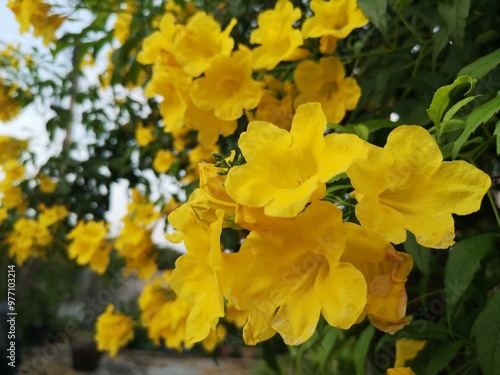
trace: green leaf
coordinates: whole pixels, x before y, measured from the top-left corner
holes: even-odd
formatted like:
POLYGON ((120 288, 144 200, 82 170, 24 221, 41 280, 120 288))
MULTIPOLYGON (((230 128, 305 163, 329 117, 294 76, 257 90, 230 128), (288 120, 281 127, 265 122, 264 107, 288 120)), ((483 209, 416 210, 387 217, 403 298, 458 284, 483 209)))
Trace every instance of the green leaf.
POLYGON ((464 75, 457 78, 455 80, 452 84, 442 87, 437 90, 434 95, 430 107, 426 110, 429 117, 433 122, 437 128, 441 122, 441 119, 450 102, 450 97, 453 91, 463 85, 467 85, 468 89, 465 95, 472 90, 474 86, 476 81, 469 76, 464 75))
POLYGON ((332 351, 337 340, 342 332, 338 329, 330 326, 326 326, 323 332, 320 345, 321 351, 319 361, 320 369, 322 373, 324 373, 327 360, 332 351))
POLYGON ((395 335, 391 337, 395 340, 401 338, 422 339, 426 339, 444 337, 449 335, 449 329, 439 324, 428 321, 424 319, 416 319, 411 321, 409 325, 405 327, 395 335))
POLYGON ((357 339, 356 343, 353 350, 353 359, 356 371, 356 375, 365 375, 365 361, 371 341, 375 333, 375 329, 373 325, 368 325, 361 333, 357 339))
POLYGON ((497 50, 476 60, 472 63, 464 67, 459 71, 458 75, 470 75, 472 78, 479 79, 483 77, 496 67, 500 62, 500 49, 497 50))
POLYGON ((498 121, 495 126, 495 129, 493 135, 496 136, 496 149, 497 155, 500 155, 500 121, 498 121))
POLYGON ((452 153, 452 158, 455 159, 458 154, 460 150, 473 132, 483 123, 489 120, 494 114, 500 110, 500 92, 498 92, 496 97, 489 101, 483 104, 477 108, 467 117, 464 131, 455 142, 452 153))
POLYGON ((432 66, 434 67, 436 63, 438 57, 440 53, 448 43, 449 42, 449 38, 444 28, 440 28, 437 32, 432 35, 432 66))
POLYGON ((447 122, 463 107, 473 100, 482 95, 475 95, 477 96, 473 96, 467 97, 461 100, 451 107, 446 113, 443 118, 442 122, 443 126, 446 126, 447 122))
POLYGON ((461 49, 463 46, 463 40, 465 32, 466 20, 469 13, 470 5, 470 0, 452 0, 438 3, 438 12, 442 18, 446 26, 448 35, 454 44, 461 49))
POLYGON ((484 309, 479 315, 472 328, 471 335, 476 338, 478 358, 480 366, 485 375, 496 375, 500 374, 500 292, 498 290, 490 300, 489 300, 484 309))
POLYGON ((404 248, 406 252, 410 254, 413 258, 416 266, 423 274, 430 274, 430 267, 431 253, 430 249, 422 246, 417 243, 415 237, 412 233, 408 232, 407 235, 407 239, 404 244, 404 248))
POLYGON ((470 284, 474 275, 479 267, 481 260, 492 246, 494 237, 493 233, 486 233, 461 241, 452 247, 445 268, 445 279, 444 281, 445 287, 447 311, 449 317, 453 313, 455 306, 470 284))
POLYGON ((357 0, 358 5, 364 14, 380 31, 386 43, 389 43, 389 36, 387 30, 387 0, 357 0))
POLYGON ((442 371, 456 355, 461 348, 467 343, 463 341, 458 341, 439 346, 435 349, 429 361, 427 368, 426 375, 435 375, 442 371))

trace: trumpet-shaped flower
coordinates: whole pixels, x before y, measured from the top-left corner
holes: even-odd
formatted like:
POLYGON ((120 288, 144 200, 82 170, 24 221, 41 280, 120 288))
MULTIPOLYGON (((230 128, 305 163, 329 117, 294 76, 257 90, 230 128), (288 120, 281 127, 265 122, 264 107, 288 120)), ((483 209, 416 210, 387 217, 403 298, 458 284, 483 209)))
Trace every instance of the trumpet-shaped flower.
POLYGON ((178 67, 162 67, 162 65, 156 65, 153 71, 153 76, 145 91, 146 96, 151 97, 155 95, 160 95, 164 98, 160 105, 160 110, 165 127, 164 132, 170 132, 180 129, 184 124, 184 117, 187 106, 182 94, 189 89, 191 82, 191 78, 183 70, 178 67))
POLYGON ((485 194, 491 185, 491 179, 486 174, 465 161, 444 162, 440 149, 432 137, 424 128, 417 126, 400 126, 391 132, 383 149, 370 145, 368 162, 354 164, 347 172, 355 189, 355 196, 358 201, 356 208, 356 216, 362 225, 382 234, 390 241, 397 244, 406 240, 406 229, 414 234, 418 243, 427 247, 445 249, 454 243, 454 223, 452 214, 464 215, 477 211, 485 194))
POLYGON ((13 230, 7 237, 7 243, 10 245, 9 250, 9 256, 15 258, 17 265, 22 265, 27 258, 32 257, 42 257, 46 255, 46 246, 52 242, 53 238, 47 227, 38 221, 21 217, 15 222, 13 230))
POLYGON ((336 175, 345 171, 355 158, 365 158, 366 149, 361 140, 354 135, 344 134, 330 134, 324 137, 323 134, 326 128, 326 120, 319 103, 308 103, 298 108, 289 132, 270 123, 255 121, 249 124, 247 131, 240 136, 239 145, 247 164, 230 168, 225 185, 228 193, 237 203, 250 207, 263 207, 266 215, 276 217, 294 217, 311 201, 323 198, 326 190, 325 183, 336 175))
POLYGON ((236 24, 236 20, 233 18, 223 32, 219 25, 212 17, 203 12, 199 12, 192 17, 186 26, 178 25, 177 33, 174 40, 173 51, 176 59, 183 67, 186 72, 193 77, 197 77, 204 72, 216 56, 229 56, 234 46, 234 40, 228 36, 236 24))
POLYGON ((229 56, 219 55, 213 58, 211 65, 205 70, 205 76, 194 81, 190 91, 190 95, 195 105, 202 109, 209 110, 214 110, 215 116, 223 120, 231 121, 237 119, 242 116, 244 109, 250 110, 254 108, 258 105, 261 95, 260 83, 252 79, 252 59, 251 52, 244 50, 239 50, 230 57, 229 56))
POLYGON ((189 97, 185 99, 187 106, 184 121, 187 128, 198 131, 197 141, 204 147, 213 147, 219 138, 220 133, 221 134, 226 137, 234 133, 237 127, 237 122, 234 120, 230 121, 219 119, 221 118, 216 117, 213 110, 207 110, 200 108, 194 104, 192 100, 189 97))
POLYGON ((186 324, 186 341, 191 344, 200 341, 207 337, 211 329, 215 329, 218 321, 224 314, 224 298, 215 272, 209 265, 209 253, 213 251, 221 252, 220 247, 220 236, 223 216, 209 227, 194 218, 188 220, 185 227, 185 243, 188 253, 178 258, 170 282, 172 287, 179 297, 190 303, 193 307, 186 324))
POLYGON ((320 59, 319 64, 309 60, 301 62, 297 67, 294 73, 294 79, 300 93, 294 103, 296 107, 304 103, 311 102, 320 102, 327 119, 329 122, 338 123, 344 118, 347 110, 351 110, 355 108, 361 95, 361 90, 354 79, 350 77, 345 78, 345 70, 341 62, 334 56, 320 59))
MULTIPOLYGON (((276 219, 276 225, 268 230, 251 232, 243 244, 240 253, 251 252, 252 259, 242 264, 230 288, 228 299, 241 309, 259 313, 271 319, 270 323, 273 329, 280 333, 287 345, 297 345, 312 337, 321 313, 330 325, 346 330, 356 322, 365 309, 367 294, 367 287, 363 274, 351 264, 342 261, 341 257, 346 245, 346 236, 341 211, 330 202, 321 201, 311 203, 306 210, 292 219, 276 219)), ((261 320, 257 326, 260 332, 271 332, 261 320)))
POLYGON ((179 65, 175 59, 173 52, 173 44, 177 29, 175 22, 175 17, 170 13, 165 13, 160 22, 160 29, 144 39, 142 46, 142 50, 137 57, 137 61, 143 64, 159 64, 163 66, 177 66, 179 65))
POLYGON ((114 307, 111 303, 107 307, 105 312, 98 317, 96 324, 96 330, 95 339, 99 350, 104 350, 108 351, 110 356, 112 357, 116 356, 118 350, 134 338, 133 321, 131 317, 128 317, 119 312, 113 313, 114 307))
POLYGON ((291 57, 298 47, 302 45, 303 41, 302 36, 300 31, 292 27, 295 22, 301 17, 301 12, 299 8, 294 8, 292 3, 287 0, 279 0, 276 4, 274 9, 265 11, 258 16, 258 28, 251 33, 250 40, 251 44, 261 44, 253 50, 254 68, 259 69, 264 68, 268 70, 274 69, 279 62, 286 60, 291 57))
POLYGON ((154 128, 152 125, 148 126, 144 126, 143 124, 139 124, 135 131, 135 137, 138 145, 141 146, 146 146, 156 139, 156 135, 155 137, 153 133, 154 128))
POLYGON ((158 150, 154 158, 152 166, 155 171, 159 173, 166 173, 170 168, 175 161, 176 159, 175 155, 169 150, 165 150, 161 149, 159 150, 158 150))
POLYGON ((329 35, 341 40, 346 37, 356 28, 361 27, 369 22, 357 5, 356 0, 331 0, 327 1, 319 0, 312 0, 310 6, 315 15, 306 20, 302 27, 302 33, 304 38, 309 38, 320 37, 325 35, 329 35))
POLYGON ((347 237, 346 248, 340 260, 353 264, 363 275, 368 287, 366 312, 371 323, 380 330, 393 334, 409 323, 406 317, 407 294, 405 288, 405 283, 413 265, 413 259, 409 254, 395 251, 383 236, 353 223, 346 223, 347 237))
POLYGON ((282 82, 270 76, 265 76, 264 81, 266 82, 261 99, 252 120, 264 121, 273 123, 283 129, 290 130, 291 125, 295 111, 293 103, 298 94, 298 92, 294 84, 288 81, 282 82))
POLYGON ((104 273, 109 263, 109 255, 113 245, 104 240, 107 234, 107 225, 103 222, 90 221, 86 223, 80 221, 77 225, 67 236, 72 241, 68 247, 68 251, 70 259, 75 259, 78 264, 83 265, 89 264, 92 269, 100 274, 104 273))

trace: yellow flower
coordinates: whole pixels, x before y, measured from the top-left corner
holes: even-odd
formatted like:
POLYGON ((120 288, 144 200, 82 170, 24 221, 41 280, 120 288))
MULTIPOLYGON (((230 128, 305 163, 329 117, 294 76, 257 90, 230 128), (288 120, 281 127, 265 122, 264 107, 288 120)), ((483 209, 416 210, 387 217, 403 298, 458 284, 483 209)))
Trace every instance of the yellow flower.
POLYGON ((417 375, 408 367, 404 368, 400 367, 401 368, 391 368, 387 369, 387 375, 417 375))
POLYGON ((131 7, 129 2, 127 2, 125 10, 118 13, 116 22, 114 26, 114 35, 122 45, 124 43, 128 40, 130 33, 130 26, 132 22, 134 9, 131 7))
POLYGON ((304 38, 309 38, 320 37, 325 35, 329 35, 341 40, 346 37, 356 28, 364 26, 369 21, 357 6, 356 0, 331 0, 327 1, 319 0, 312 0, 310 6, 315 15, 306 20, 302 27, 302 33, 304 38))
POLYGON ((409 254, 395 251, 383 236, 352 223, 346 223, 347 237, 346 248, 340 260, 353 264, 363 275, 368 287, 366 312, 371 323, 380 330, 393 334, 409 323, 406 317, 407 294, 405 288, 405 283, 413 265, 413 259, 409 254))
POLYGON ((187 228, 187 221, 191 218, 195 218, 208 226, 217 221, 216 211, 221 210, 225 218, 234 216, 236 204, 227 194, 224 188, 226 177, 217 174, 218 169, 213 164, 199 163, 200 184, 200 188, 195 189, 189 198, 187 202, 172 212, 168 217, 168 223, 178 231, 164 236, 170 241, 174 243, 178 243, 184 240, 184 229, 187 228))
POLYGON ((97 318, 95 339, 99 350, 104 351, 104 350, 108 351, 111 357, 115 357, 120 347, 124 346, 133 339, 134 335, 133 326, 133 321, 131 317, 128 317, 119 312, 113 313, 114 307, 111 303, 106 307, 106 311, 97 318))
POLYGON ((137 271, 139 278, 146 279, 150 278, 157 268, 156 261, 157 253, 154 252, 154 245, 151 238, 152 232, 151 224, 157 220, 160 216, 159 212, 155 210, 154 204, 149 201, 135 189, 132 190, 133 201, 128 206, 128 213, 123 220, 125 224, 116 241, 115 246, 120 256, 124 257, 126 261, 126 267, 125 274, 129 275, 133 270, 137 271))
POLYGON ((65 19, 66 18, 56 14, 47 15, 48 8, 47 10, 41 10, 36 13, 32 16, 31 21, 34 27, 34 35, 43 37, 43 43, 47 46, 56 39, 55 32, 60 26, 65 19))
POLYGON ((104 273, 109 263, 109 255, 112 249, 112 244, 105 240, 107 233, 107 225, 103 222, 90 221, 86 223, 80 220, 77 226, 66 236, 72 241, 68 247, 68 251, 70 259, 75 259, 78 264, 83 265, 89 264, 91 269, 101 274, 104 273))
POLYGON ((444 249, 454 244, 454 223, 452 214, 464 215, 477 211, 486 192, 491 186, 491 180, 488 175, 464 161, 443 162, 443 158, 438 146, 432 137, 424 128, 417 126, 400 126, 391 132, 383 149, 370 145, 368 160, 354 164, 347 172, 355 191, 355 196, 358 201, 356 208, 356 216, 362 225, 386 236, 389 241, 397 244, 406 241, 406 229, 414 234, 418 243, 426 247, 444 249))
POLYGON ((266 86, 263 91, 263 94, 256 110, 254 118, 252 120, 264 121, 272 123, 286 130, 290 130, 293 117, 295 112, 293 103, 298 94, 297 90, 293 83, 289 82, 281 82, 270 76, 266 76, 264 79, 266 86))
POLYGON ((178 65, 172 52, 174 39, 177 29, 175 23, 175 19, 173 15, 167 12, 162 18, 160 24, 160 30, 155 32, 144 39, 142 45, 142 50, 137 57, 137 61, 144 65, 156 63, 167 66, 173 66, 178 65))
POLYGON ((249 312, 247 311, 238 310, 231 301, 226 304, 226 312, 224 318, 227 321, 235 324, 238 328, 242 328, 245 325, 249 318, 249 312))
POLYGON ((230 57, 221 55, 214 57, 211 64, 205 71, 205 76, 194 81, 190 91, 190 95, 195 105, 205 110, 214 110, 215 116, 223 120, 231 121, 237 119, 242 116, 244 109, 250 110, 254 108, 258 105, 261 95, 260 83, 252 79, 252 61, 251 52, 244 50, 239 50, 230 57))
POLYGON ((35 220, 20 217, 14 225, 13 231, 7 236, 7 243, 10 245, 9 250, 9 256, 15 259, 17 264, 21 266, 28 257, 42 257, 46 255, 46 246, 52 242, 53 238, 46 226, 35 220))
POLYGON ((323 54, 331 54, 336 51, 337 45, 337 39, 334 37, 330 35, 325 35, 320 38, 320 52, 323 54))
POLYGON ((126 219, 143 226, 150 224, 159 219, 160 213, 156 209, 154 203, 151 202, 143 195, 136 189, 132 189, 132 197, 133 201, 129 203, 127 207, 129 215, 126 219))
POLYGON ((192 346, 185 344, 186 321, 190 312, 190 304, 176 297, 175 293, 170 287, 169 282, 171 275, 171 270, 166 270, 161 277, 156 278, 151 282, 145 286, 138 301, 141 312, 141 320, 143 325, 147 328, 149 337, 154 341, 156 345, 160 345, 160 340, 163 339, 166 346, 170 348, 182 351, 183 347, 188 348, 192 346))
POLYGON ((62 220, 68 216, 68 211, 65 206, 61 205, 55 205, 50 208, 43 208, 39 216, 38 221, 43 225, 48 227, 62 220))
POLYGON ((243 244, 238 254, 250 253, 252 259, 243 263, 230 287, 228 298, 237 308, 259 313, 270 318, 271 327, 280 334, 287 345, 298 345, 310 338, 314 332, 321 313, 330 325, 338 328, 347 329, 358 321, 365 308, 367 300, 367 285, 362 273, 349 263, 341 261, 341 257, 346 245, 346 234, 341 211, 334 205, 326 201, 312 202, 304 211, 292 219, 275 219, 275 225, 264 231, 252 231, 243 244))
POLYGON ((11 91, 11 87, 5 86, 0 77, 0 121, 4 122, 8 122, 19 114, 21 110, 21 104, 17 98, 12 96, 11 91))
POLYGON ((146 146, 156 139, 156 136, 153 135, 154 128, 155 127, 151 125, 149 126, 144 126, 144 125, 140 123, 136 129, 135 132, 135 137, 139 146, 146 146))
POLYGON ((209 335, 210 331, 216 328, 219 318, 224 316, 224 298, 216 272, 208 263, 212 252, 221 253, 220 244, 220 238, 223 217, 222 215, 209 227, 195 218, 188 219, 184 227, 184 242, 188 252, 177 259, 170 281, 171 286, 178 296, 192 305, 192 309, 186 322, 186 342, 189 344, 201 341, 209 335))
POLYGON ((344 134, 329 134, 324 138, 323 134, 326 128, 326 120, 319 103, 308 103, 298 108, 292 124, 290 133, 270 123, 255 121, 249 124, 247 131, 240 136, 239 145, 247 164, 230 168, 225 185, 228 193, 237 203, 250 207, 263 207, 266 215, 276 217, 294 217, 311 201, 323 198, 326 191, 325 183, 348 168, 355 158, 365 158, 366 149, 361 140, 354 135, 344 134))
POLYGON ((259 69, 264 68, 268 70, 274 69, 279 62, 286 60, 291 57, 297 48, 302 45, 303 41, 301 33, 298 29, 293 29, 293 25, 301 16, 301 12, 299 8, 293 8, 293 4, 287 0, 278 0, 274 9, 265 11, 258 16, 258 28, 253 31, 250 36, 250 42, 253 44, 261 44, 253 50, 254 68, 259 69))
POLYGON ((294 79, 300 93, 294 103, 296 107, 304 103, 311 102, 320 102, 327 118, 328 122, 339 123, 344 117, 347 110, 351 110, 355 108, 361 95, 361 90, 354 79, 350 77, 345 78, 345 71, 341 62, 334 56, 320 59, 319 64, 309 60, 301 62, 297 67, 294 73, 294 79))
POLYGON ((0 200, 4 206, 8 209, 15 208, 19 211, 24 211, 24 200, 23 193, 21 187, 17 186, 1 186, 0 191, 3 195, 0 200))
POLYGON ((53 180, 50 176, 41 174, 39 177, 40 187, 40 191, 47 194, 53 193, 58 183, 58 181, 53 180))
POLYGON ((161 149, 159 150, 158 150, 154 158, 152 166, 155 171, 159 173, 165 173, 169 170, 172 165, 176 160, 176 156, 169 150, 165 150, 161 149))
POLYGON ((160 110, 165 127, 164 132, 170 132, 180 129, 184 124, 184 117, 187 106, 182 94, 189 89, 191 82, 191 78, 181 69, 177 67, 164 67, 161 65, 156 65, 153 71, 153 76, 145 91, 145 95, 149 97, 156 95, 161 95, 164 99, 160 104, 160 110))
POLYGON ((197 77, 205 71, 213 59, 217 56, 229 56, 233 48, 234 44, 233 39, 229 37, 230 32, 236 24, 236 20, 233 18, 223 32, 213 17, 202 12, 196 14, 191 18, 186 26, 178 25, 177 33, 175 39, 173 49, 176 60, 181 64, 186 72, 193 77, 197 77))
POLYGON ((222 325, 220 325, 214 330, 210 330, 209 335, 202 341, 202 345, 204 349, 208 352, 212 352, 216 347, 219 344, 224 341, 225 335, 226 337, 227 332, 226 328, 222 325))
POLYGON ((408 360, 414 359, 417 355, 424 347, 426 343, 426 340, 416 340, 403 338, 397 340, 395 345, 396 353, 396 357, 394 365, 396 367, 403 367, 408 360))
POLYGON ((25 33, 33 26, 35 36, 43 36, 44 44, 47 45, 55 39, 55 32, 66 18, 56 14, 50 14, 52 6, 39 0, 9 0, 7 6, 13 11, 20 26, 21 33, 25 33))
POLYGON ((0 136, 0 165, 8 164, 8 162, 16 161, 21 154, 23 150, 27 149, 29 143, 25 140, 22 140, 15 138, 7 136, 0 136))
POLYGON ((218 141, 220 133, 221 134, 226 137, 234 133, 237 127, 237 121, 227 121, 216 117, 213 110, 205 110, 196 106, 188 96, 185 100, 187 104, 184 121, 187 128, 198 131, 197 140, 203 147, 210 148, 218 141))

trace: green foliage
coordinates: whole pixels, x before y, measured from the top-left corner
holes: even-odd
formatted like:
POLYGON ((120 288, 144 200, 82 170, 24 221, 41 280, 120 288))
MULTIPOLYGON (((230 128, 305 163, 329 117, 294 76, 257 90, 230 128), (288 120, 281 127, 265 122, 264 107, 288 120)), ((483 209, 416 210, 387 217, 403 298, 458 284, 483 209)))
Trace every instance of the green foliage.
POLYGON ((460 136, 455 142, 452 153, 452 158, 454 159, 457 157, 458 153, 470 136, 479 126, 487 121, 499 111, 500 111, 500 91, 496 97, 477 108, 466 118, 464 130, 460 136))
POLYGON ((455 309, 457 303, 466 291, 479 267, 481 259, 485 256, 492 247, 494 238, 493 234, 487 233, 464 240, 454 245, 450 253, 446 264, 445 273, 445 281, 446 301, 448 314, 452 314, 455 309))
POLYGON ((479 315, 472 328, 471 335, 476 339, 478 359, 480 365, 485 375, 492 375, 500 373, 500 345, 498 344, 500 340, 500 293, 496 292, 491 298, 484 309, 479 315))

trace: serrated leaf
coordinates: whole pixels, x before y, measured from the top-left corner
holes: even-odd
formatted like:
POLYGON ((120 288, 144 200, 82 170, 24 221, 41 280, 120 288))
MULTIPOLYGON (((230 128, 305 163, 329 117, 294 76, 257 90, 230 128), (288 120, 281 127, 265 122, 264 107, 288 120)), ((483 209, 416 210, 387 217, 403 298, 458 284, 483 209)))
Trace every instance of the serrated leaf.
POLYGON ((477 108, 467 117, 464 131, 455 142, 452 153, 452 158, 455 159, 458 154, 460 150, 473 132, 483 123, 489 120, 494 114, 500 110, 500 92, 498 92, 496 97, 489 101, 483 104, 477 108))
POLYGON ((440 88, 436 91, 434 95, 430 106, 427 110, 427 113, 430 119, 433 121, 434 125, 438 127, 441 122, 441 119, 450 102, 450 96, 453 91, 463 85, 469 86, 466 94, 474 88, 475 82, 470 76, 465 75, 457 78, 455 80, 452 84, 444 86, 440 88))
POLYGON ((472 63, 464 67, 459 71, 458 75, 470 75, 472 78, 479 79, 483 77, 496 67, 500 62, 500 49, 495 51, 476 60, 472 63))
POLYGON ((478 358, 479 364, 482 370, 485 375, 500 375, 500 293, 498 290, 488 302, 474 323, 470 335, 476 338, 478 358))
POLYGON ((430 249, 422 246, 417 243, 415 237, 412 233, 408 232, 406 242, 405 240, 404 247, 405 251, 409 253, 413 257, 415 265, 423 274, 430 274, 430 266, 431 254, 430 249))
POLYGON ((493 134, 496 138, 496 149, 497 155, 500 155, 500 121, 498 121, 495 126, 495 129, 493 134))
POLYGON ((364 14, 380 31, 386 43, 389 43, 389 36, 387 30, 387 0, 357 0, 358 5, 364 14))
POLYGON ((446 297, 446 301, 448 316, 451 316, 458 301, 463 295, 470 284, 479 266, 481 260, 492 246, 493 242, 494 234, 490 233, 486 233, 461 241, 452 247, 445 268, 445 281, 444 279, 446 297))
POLYGON ((354 347, 353 352, 353 359, 356 371, 356 375, 365 375, 365 361, 366 357, 370 344, 375 332, 374 326, 368 325, 359 336, 354 347))
POLYGON ((470 8, 470 0, 450 0, 452 1, 440 2, 438 4, 438 11, 446 26, 448 35, 454 44, 461 49, 463 46, 463 40, 465 32, 466 21, 470 8))
POLYGON ((436 375, 448 365, 451 360, 455 357, 458 352, 467 342, 462 341, 458 341, 442 345, 437 347, 430 358, 429 361, 426 372, 427 375, 436 375))

